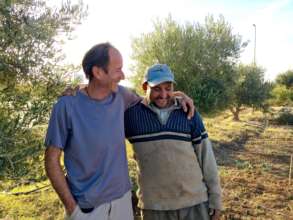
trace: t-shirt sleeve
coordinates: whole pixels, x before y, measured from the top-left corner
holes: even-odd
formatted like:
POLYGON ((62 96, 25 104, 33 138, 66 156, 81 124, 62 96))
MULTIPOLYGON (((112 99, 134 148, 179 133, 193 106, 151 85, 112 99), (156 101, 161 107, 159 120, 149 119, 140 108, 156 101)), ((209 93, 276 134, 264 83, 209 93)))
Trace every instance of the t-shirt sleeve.
POLYGON ((128 109, 129 107, 133 106, 138 103, 138 102, 142 100, 142 96, 141 98, 139 95, 132 91, 130 89, 123 86, 119 86, 119 91, 121 94, 123 98, 124 102, 124 110, 128 109))
POLYGON ((53 146, 62 149, 64 149, 70 132, 71 127, 70 124, 70 114, 69 110, 70 110, 66 104, 65 100, 61 98, 58 101, 53 107, 50 118, 48 127, 45 141, 45 145, 46 147, 53 146))

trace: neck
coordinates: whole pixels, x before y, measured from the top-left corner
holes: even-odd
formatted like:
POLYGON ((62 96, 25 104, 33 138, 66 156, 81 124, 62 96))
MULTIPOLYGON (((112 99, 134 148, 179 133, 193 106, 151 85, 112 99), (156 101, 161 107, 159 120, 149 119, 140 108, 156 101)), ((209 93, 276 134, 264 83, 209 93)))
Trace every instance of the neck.
POLYGON ((95 81, 95 80, 91 80, 93 81, 89 82, 87 88, 85 88, 87 94, 90 98, 98 100, 102 100, 104 99, 111 94, 112 90, 111 86, 109 85, 102 85, 95 81))

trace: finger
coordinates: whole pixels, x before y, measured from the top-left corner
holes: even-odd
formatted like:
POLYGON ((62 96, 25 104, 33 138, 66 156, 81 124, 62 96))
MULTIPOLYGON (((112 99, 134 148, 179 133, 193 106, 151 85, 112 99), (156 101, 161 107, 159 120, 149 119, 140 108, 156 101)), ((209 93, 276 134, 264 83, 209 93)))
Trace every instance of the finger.
POLYGON ((78 91, 82 89, 80 85, 78 85, 74 88, 73 95, 75 96, 78 91))
POLYGON ((67 88, 62 92, 61 96, 67 96, 71 94, 72 93, 72 89, 71 88, 67 88))
POLYGON ((187 112, 188 110, 186 103, 186 101, 182 100, 181 105, 183 109, 184 112, 187 112))
POLYGON ((80 88, 80 86, 78 85, 73 89, 75 90, 79 90, 80 88))
POLYGON ((190 120, 194 115, 194 107, 190 107, 188 113, 188 119, 190 120))
POLYGON ((194 111, 195 111, 193 103, 189 103, 188 119, 190 120, 194 115, 194 111))

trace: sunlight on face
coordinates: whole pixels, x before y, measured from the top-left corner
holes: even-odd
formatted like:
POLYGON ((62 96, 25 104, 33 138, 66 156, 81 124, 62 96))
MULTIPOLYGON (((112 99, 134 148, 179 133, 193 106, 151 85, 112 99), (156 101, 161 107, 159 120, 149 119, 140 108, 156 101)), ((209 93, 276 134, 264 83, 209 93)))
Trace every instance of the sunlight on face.
POLYGON ((165 108, 169 107, 172 103, 173 90, 173 83, 169 82, 165 82, 153 87, 148 86, 147 92, 147 96, 151 102, 157 106, 159 108, 165 108))
POLYGON ((110 59, 107 70, 108 71, 107 73, 110 80, 112 84, 112 90, 116 91, 119 82, 125 78, 125 76, 123 70, 122 71, 123 65, 123 60, 122 56, 118 50, 114 48, 111 48, 109 51, 109 55, 110 59))

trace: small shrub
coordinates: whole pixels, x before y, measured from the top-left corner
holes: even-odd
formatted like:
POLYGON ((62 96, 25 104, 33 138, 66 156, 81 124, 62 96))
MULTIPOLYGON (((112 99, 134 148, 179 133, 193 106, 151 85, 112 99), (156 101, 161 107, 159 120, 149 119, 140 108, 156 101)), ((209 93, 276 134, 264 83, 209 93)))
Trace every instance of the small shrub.
POLYGON ((279 125, 293 125, 293 113, 289 108, 285 108, 283 109, 279 112, 277 117, 274 120, 275 123, 279 125))
POLYGON ((253 169, 253 165, 248 161, 239 160, 235 160, 235 166, 239 169, 253 169))

